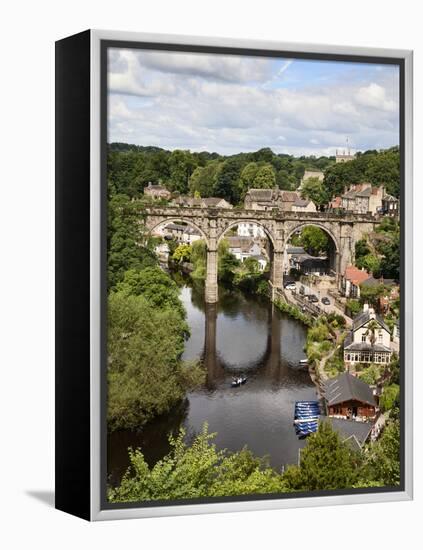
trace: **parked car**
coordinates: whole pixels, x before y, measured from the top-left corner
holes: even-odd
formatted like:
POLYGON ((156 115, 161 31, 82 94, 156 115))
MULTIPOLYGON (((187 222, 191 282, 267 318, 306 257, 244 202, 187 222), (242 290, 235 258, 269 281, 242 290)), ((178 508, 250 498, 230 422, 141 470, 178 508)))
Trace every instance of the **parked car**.
POLYGON ((313 303, 318 303, 319 301, 316 295, 312 294, 308 296, 309 301, 313 303))
POLYGON ((285 289, 290 290, 296 290, 296 284, 293 282, 289 282, 284 285, 284 287, 285 289))
POLYGON ((330 301, 328 297, 326 296, 322 298, 321 302, 325 305, 330 305, 330 301))

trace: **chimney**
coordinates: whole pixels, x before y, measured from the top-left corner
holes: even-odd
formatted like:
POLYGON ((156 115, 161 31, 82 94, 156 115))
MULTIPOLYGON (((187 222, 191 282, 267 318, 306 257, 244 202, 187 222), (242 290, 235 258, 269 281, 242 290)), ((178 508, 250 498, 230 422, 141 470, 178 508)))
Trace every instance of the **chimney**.
POLYGON ((367 312, 369 309, 369 305, 368 303, 364 303, 363 306, 363 312, 367 312))

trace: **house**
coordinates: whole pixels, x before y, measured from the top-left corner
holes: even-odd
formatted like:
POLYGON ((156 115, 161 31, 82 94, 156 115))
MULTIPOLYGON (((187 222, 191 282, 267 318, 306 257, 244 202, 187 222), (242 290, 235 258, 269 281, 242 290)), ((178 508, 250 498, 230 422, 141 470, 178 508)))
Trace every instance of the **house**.
POLYGON ((343 419, 366 421, 375 419, 378 409, 376 398, 373 391, 369 385, 363 381, 347 372, 327 380, 322 385, 322 391, 326 404, 328 417, 343 419))
POLYGON ((395 217, 399 215, 399 201, 400 200, 386 193, 382 200, 382 204, 381 211, 382 214, 388 216, 395 217))
POLYGON ((196 229, 191 226, 173 223, 169 223, 155 231, 155 235, 161 236, 168 239, 173 239, 181 243, 191 244, 195 241, 201 239, 202 237, 201 233, 196 229))
POLYGON ((337 432, 342 442, 348 444, 353 451, 362 451, 365 444, 371 438, 374 428, 374 424, 371 422, 350 420, 342 418, 337 418, 332 416, 330 417, 321 417, 320 421, 328 422, 333 430, 333 431, 337 432))
POLYGON ((383 285, 384 289, 384 293, 378 298, 377 311, 381 313, 386 314, 390 311, 393 302, 399 298, 399 286, 394 279, 387 279, 382 277, 377 279, 371 276, 362 283, 362 287, 377 287, 383 285))
POLYGON ((271 210, 275 208, 287 211, 291 210, 293 204, 301 198, 298 193, 291 191, 283 191, 278 188, 274 188, 272 189, 249 189, 244 200, 244 208, 251 210, 271 210))
POLYGON ((254 223, 248 223, 244 222, 238 224, 237 229, 237 235, 241 237, 263 238, 267 238, 264 229, 260 226, 254 223))
POLYGON ((149 181, 147 187, 144 188, 144 195, 148 196, 154 199, 154 200, 159 199, 168 199, 171 197, 171 193, 164 186, 160 185, 154 185, 150 182, 149 181))
POLYGON ((357 363, 367 363, 388 364, 391 360, 392 353, 391 346, 391 334, 389 328, 380 316, 375 313, 374 309, 365 304, 362 312, 354 318, 351 330, 348 334, 344 342, 344 361, 347 367, 353 366, 357 363))
POLYGON ((236 258, 242 262, 246 259, 251 257, 255 257, 259 263, 260 266, 262 266, 262 270, 264 270, 267 264, 267 260, 262 254, 260 244, 249 237, 228 236, 226 239, 229 245, 229 250, 236 258))
POLYGON ((292 211, 297 212, 316 212, 316 206, 311 200, 303 199, 297 199, 292 205, 292 211))
POLYGON ((342 199, 340 196, 336 196, 330 201, 328 206, 330 210, 338 209, 342 209, 342 199))
POLYGON ((310 274, 321 275, 328 274, 329 268, 328 258, 324 257, 318 257, 312 256, 306 253, 300 254, 293 254, 289 261, 289 265, 291 269, 295 269, 303 274, 309 275, 310 274))
POLYGON ((364 182, 365 183, 353 184, 346 188, 342 197, 342 208, 346 211, 361 214, 371 213, 374 214, 378 213, 382 208, 382 201, 385 194, 385 190, 384 186, 377 187, 373 187, 370 183, 364 182))
POLYGON ((348 298, 360 298, 360 285, 373 276, 363 269, 359 269, 352 265, 346 268, 345 273, 341 277, 341 291, 344 296, 348 298))
POLYGON ((229 203, 229 202, 222 198, 215 197, 199 198, 180 195, 173 200, 171 204, 177 206, 185 207, 208 208, 217 208, 232 209, 233 205, 229 203))

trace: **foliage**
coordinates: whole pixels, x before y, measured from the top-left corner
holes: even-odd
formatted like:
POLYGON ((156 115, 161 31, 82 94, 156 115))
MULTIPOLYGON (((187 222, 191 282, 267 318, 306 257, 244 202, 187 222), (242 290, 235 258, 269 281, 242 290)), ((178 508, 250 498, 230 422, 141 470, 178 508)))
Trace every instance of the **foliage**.
POLYGON ((174 150, 170 155, 169 161, 170 177, 169 186, 172 191, 176 191, 182 194, 187 193, 189 188, 189 181, 190 177, 197 165, 197 161, 190 151, 184 150, 174 150))
POLYGON ((380 275, 381 261, 375 254, 368 254, 357 259, 356 258, 355 265, 360 269, 365 269, 368 273, 372 273, 375 278, 376 278, 380 275))
POLYGON ((194 266, 194 270, 191 274, 191 277, 195 279, 205 279, 206 275, 206 269, 207 253, 206 242, 201 239, 193 242, 191 246, 191 262, 194 266))
POLYGON ((181 243, 176 249, 172 256, 172 257, 176 262, 180 263, 185 262, 189 262, 191 257, 192 248, 189 244, 181 243))
POLYGON ((369 484, 381 486, 394 486, 400 484, 400 426, 399 421, 390 419, 386 427, 379 440, 371 445, 368 450, 367 458, 361 473, 361 479, 369 484))
POLYGON ((234 204, 238 203, 240 196, 240 175, 243 165, 242 160, 238 157, 231 157, 222 163, 221 163, 215 175, 215 183, 214 188, 216 196, 221 197, 234 204))
POLYGON ((329 238, 326 232, 320 228, 315 226, 307 226, 302 229, 299 240, 300 245, 304 248, 307 253, 314 256, 318 256, 322 253, 327 253, 329 248, 329 238))
MULTIPOLYGON (((137 296, 121 292, 111 292, 108 302, 108 426, 110 430, 139 427, 156 416, 168 412, 173 405, 183 398, 188 379, 186 367, 183 368, 180 358, 184 348, 184 340, 188 332, 188 328, 179 311, 172 308, 160 309, 147 301, 142 295, 137 296)), ((198 372, 191 376, 191 380, 198 378, 198 372)), ((198 370, 199 366, 191 366, 192 370, 198 370)))
POLYGON ((157 267, 152 268, 147 268, 141 271, 133 269, 127 271, 122 282, 118 283, 117 290, 127 296, 132 295, 141 296, 153 307, 160 309, 169 309, 175 312, 183 320, 186 314, 179 297, 179 291, 175 282, 163 271, 157 267))
POLYGON ((367 303, 377 308, 379 303, 379 299, 384 295, 385 291, 385 285, 381 284, 374 286, 370 286, 362 284, 360 286, 360 301, 363 305, 363 303, 367 303))
POLYGON ((312 326, 313 322, 311 318, 307 315, 301 312, 299 308, 293 305, 287 303, 280 300, 276 300, 275 303, 276 306, 281 312, 286 313, 297 320, 301 321, 305 325, 309 327, 312 326))
POLYGON ((326 203, 327 203, 330 198, 328 195, 325 187, 323 181, 316 177, 311 177, 303 182, 301 190, 301 194, 303 198, 308 199, 314 202, 317 206, 321 206, 326 203))
POLYGON ((214 189, 216 176, 219 166, 219 161, 213 160, 208 163, 204 166, 199 166, 194 170, 189 179, 189 191, 194 196, 196 192, 200 194, 201 197, 209 197, 214 195, 214 189))
POLYGON ((399 395, 400 389, 399 385, 395 383, 391 383, 393 384, 384 387, 382 395, 380 396, 379 403, 380 407, 383 412, 390 410, 394 405, 399 395))
POLYGON ((201 433, 196 436, 190 446, 185 441, 185 433, 182 429, 178 436, 169 438, 171 451, 151 468, 147 464, 141 450, 130 450, 130 467, 118 487, 109 489, 108 501, 117 502, 144 501, 166 499, 178 499, 225 496, 249 494, 279 493, 284 491, 282 477, 269 467, 264 459, 255 458, 246 448, 234 453, 217 449, 213 441, 216 434, 209 434, 205 423, 201 433))
POLYGON ((271 164, 267 163, 258 169, 254 178, 252 187, 260 189, 270 189, 275 187, 276 183, 276 177, 275 172, 271 164))
POLYGON ((371 364, 366 368, 362 370, 359 374, 360 379, 370 385, 375 385, 380 378, 381 376, 381 370, 380 366, 375 364, 371 364))
POLYGON ((108 228, 107 245, 108 255, 107 259, 108 265, 108 285, 112 290, 120 280, 121 281, 126 271, 130 269, 136 269, 140 270, 144 268, 157 265, 157 259, 153 251, 146 247, 141 245, 143 235, 139 222, 142 217, 141 206, 134 203, 125 195, 113 195, 109 198, 108 209, 108 228))
POLYGON ((351 450, 348 445, 342 442, 336 432, 332 430, 329 422, 321 422, 317 432, 309 437, 306 447, 301 450, 299 466, 291 466, 287 468, 283 478, 286 489, 297 491, 312 491, 338 489, 351 487, 358 481, 358 466, 360 462, 360 456, 351 450))

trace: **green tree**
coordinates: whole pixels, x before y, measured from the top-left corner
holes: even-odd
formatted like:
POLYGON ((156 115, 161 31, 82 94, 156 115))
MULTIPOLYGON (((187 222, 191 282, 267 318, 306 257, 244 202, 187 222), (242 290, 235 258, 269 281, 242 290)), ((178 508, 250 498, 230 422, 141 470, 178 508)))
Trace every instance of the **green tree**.
POLYGON ((205 423, 201 433, 196 436, 190 446, 185 441, 185 433, 182 429, 176 438, 169 437, 171 450, 166 456, 150 468, 146 462, 141 450, 130 450, 130 467, 118 487, 109 489, 108 495, 109 501, 118 502, 145 501, 167 499, 177 499, 224 496, 273 493, 284 492, 282 477, 269 467, 265 460, 256 458, 246 449, 233 453, 217 449, 213 441, 216 434, 209 434, 205 423))
POLYGON ((360 478, 368 485, 387 486, 395 486, 400 484, 400 425, 398 420, 390 420, 387 425, 379 440, 370 446, 366 461, 362 469, 360 478))
POLYGON ((193 242, 191 248, 191 262, 194 266, 194 270, 190 275, 195 279, 205 279, 206 275, 207 248, 204 240, 200 239, 193 242))
POLYGON ((350 488, 358 481, 358 466, 361 462, 358 454, 351 450, 349 446, 341 441, 337 433, 332 430, 329 422, 321 422, 317 432, 309 437, 306 447, 301 450, 299 466, 292 466, 288 467, 283 477, 284 483, 287 489, 298 491, 311 491, 350 488))
POLYGON ((254 178, 252 187, 260 189, 270 189, 276 187, 276 177, 275 172, 271 164, 266 163, 258 169, 254 178))
POLYGON ((215 176, 215 183, 214 188, 216 196, 221 197, 234 204, 238 203, 240 196, 240 176, 243 165, 243 161, 238 157, 231 157, 220 164, 215 176))
POLYGON ((108 395, 107 399, 108 415, 108 426, 109 430, 133 428, 141 426, 156 416, 167 412, 179 401, 183 398, 185 390, 181 382, 182 376, 180 357, 184 349, 184 339, 189 330, 179 312, 170 308, 160 309, 151 304, 142 296, 127 295, 123 292, 111 292, 108 302, 108 357, 107 366, 108 395))
POLYGON ((189 180, 191 175, 196 167, 196 161, 190 151, 182 150, 173 150, 169 158, 170 178, 170 186, 172 191, 176 191, 182 194, 187 194, 189 187, 189 180))
POLYGON ((398 384, 393 383, 390 385, 384 387, 382 394, 380 397, 379 403, 382 411, 385 412, 393 408, 394 405, 399 396, 400 388, 398 384))
POLYGON ((253 188, 254 187, 253 183, 259 169, 259 165, 255 162, 249 162, 242 170, 240 176, 240 182, 241 198, 244 197, 249 188, 253 188))
POLYGON ((368 303, 376 309, 378 309, 379 301, 380 297, 384 295, 386 291, 385 286, 381 284, 374 286, 370 286, 362 284, 360 286, 360 299, 361 303, 368 303))
POLYGON ((185 262, 189 262, 190 261, 192 249, 190 245, 183 243, 181 243, 176 249, 172 256, 173 259, 179 263, 185 262))
POLYGON ((329 238, 326 232, 320 228, 315 226, 307 226, 301 230, 300 241, 301 245, 310 255, 317 256, 322 253, 327 253, 329 249, 329 238))
POLYGON ((310 177, 302 183, 301 193, 302 197, 309 200, 313 201, 317 206, 321 206, 328 202, 329 198, 325 187, 323 181, 316 177, 310 177))
POLYGON ((197 191, 201 197, 208 197, 213 196, 216 177, 220 162, 216 160, 208 162, 205 166, 195 168, 189 179, 189 189, 191 194, 194 195, 197 191))

